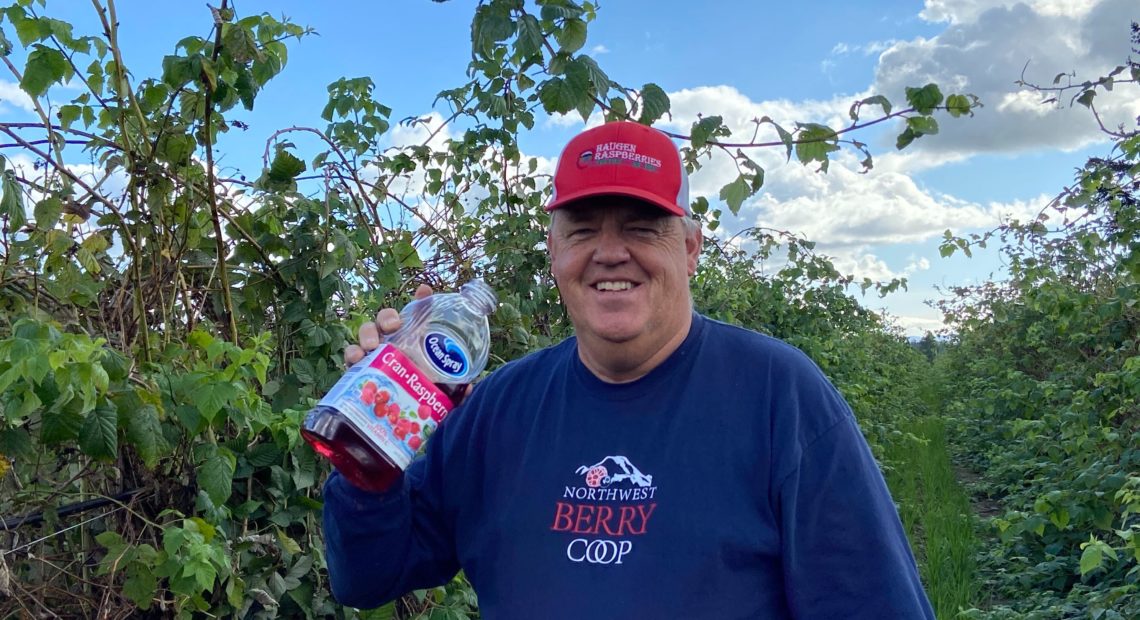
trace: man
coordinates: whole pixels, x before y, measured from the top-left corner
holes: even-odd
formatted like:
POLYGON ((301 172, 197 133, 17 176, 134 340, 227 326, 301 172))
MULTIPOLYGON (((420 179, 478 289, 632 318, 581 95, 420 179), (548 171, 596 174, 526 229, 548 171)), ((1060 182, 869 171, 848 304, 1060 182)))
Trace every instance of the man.
MULTIPOLYGON (((481 613, 490 618, 933 618, 891 498, 847 404, 812 362, 797 350, 777 340, 693 313, 688 281, 696 269, 702 234, 689 215, 686 178, 676 148, 666 135, 636 123, 616 122, 585 131, 567 145, 556 168, 548 241, 551 269, 575 329, 575 337, 506 365, 480 382, 433 436, 424 455, 407 469, 401 488, 378 495, 359 491, 334 472, 325 485, 325 526, 332 592, 343 604, 370 608, 414 589, 441 585, 462 568, 478 593, 481 613)), ((393 310, 386 310, 361 331, 361 345, 345 353, 351 363, 399 325, 393 310)))

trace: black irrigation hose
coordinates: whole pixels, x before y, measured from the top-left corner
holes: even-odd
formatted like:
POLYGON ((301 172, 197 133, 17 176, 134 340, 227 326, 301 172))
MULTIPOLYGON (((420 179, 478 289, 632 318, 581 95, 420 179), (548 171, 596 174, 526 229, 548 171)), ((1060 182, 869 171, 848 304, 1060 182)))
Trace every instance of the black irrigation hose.
MULTIPOLYGON (((62 517, 83 512, 110 504, 124 501, 144 491, 146 489, 138 488, 133 490, 123 492, 110 497, 105 497, 64 505, 56 511, 58 516, 62 517)), ((37 525, 45 519, 43 511, 19 516, 7 517, 0 520, 0 531, 11 530, 24 525, 37 525)))

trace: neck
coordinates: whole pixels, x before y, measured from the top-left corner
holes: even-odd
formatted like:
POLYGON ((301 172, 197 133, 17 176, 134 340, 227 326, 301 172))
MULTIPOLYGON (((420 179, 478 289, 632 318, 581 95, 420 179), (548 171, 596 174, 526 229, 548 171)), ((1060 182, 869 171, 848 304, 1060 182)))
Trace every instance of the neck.
POLYGON ((667 336, 654 341, 638 342, 612 342, 600 339, 578 336, 578 355, 583 364, 600 380, 607 383, 626 383, 634 381, 646 375, 666 360, 684 341, 692 326, 692 312, 687 312, 682 320, 666 332, 667 336))

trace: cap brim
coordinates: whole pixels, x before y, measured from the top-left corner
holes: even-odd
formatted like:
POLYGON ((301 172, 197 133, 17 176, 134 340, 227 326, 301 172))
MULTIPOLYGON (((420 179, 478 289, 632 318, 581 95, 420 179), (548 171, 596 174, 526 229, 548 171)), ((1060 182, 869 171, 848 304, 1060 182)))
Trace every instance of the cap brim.
POLYGON ((584 190, 562 196, 546 205, 545 210, 549 212, 576 202, 604 196, 624 196, 638 199, 653 205, 677 216, 685 216, 689 214, 686 210, 682 209, 679 205, 662 200, 660 196, 650 192, 624 186, 595 186, 584 190))

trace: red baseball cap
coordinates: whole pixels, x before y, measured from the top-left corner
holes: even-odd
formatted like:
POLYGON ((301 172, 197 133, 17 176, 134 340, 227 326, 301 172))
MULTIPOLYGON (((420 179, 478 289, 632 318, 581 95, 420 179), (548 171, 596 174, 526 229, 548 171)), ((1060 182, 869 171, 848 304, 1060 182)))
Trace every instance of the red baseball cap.
POLYGON ((669 137, 659 130, 631 121, 615 121, 589 129, 572 138, 560 155, 554 176, 554 190, 552 198, 545 208, 548 212, 580 200, 598 196, 626 196, 643 200, 678 216, 691 216, 688 194, 688 180, 677 148, 669 137))

